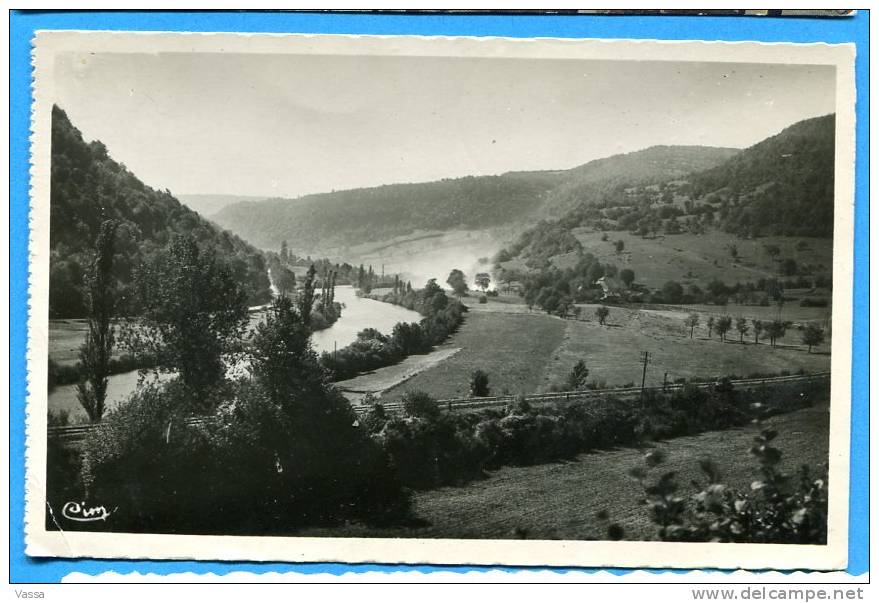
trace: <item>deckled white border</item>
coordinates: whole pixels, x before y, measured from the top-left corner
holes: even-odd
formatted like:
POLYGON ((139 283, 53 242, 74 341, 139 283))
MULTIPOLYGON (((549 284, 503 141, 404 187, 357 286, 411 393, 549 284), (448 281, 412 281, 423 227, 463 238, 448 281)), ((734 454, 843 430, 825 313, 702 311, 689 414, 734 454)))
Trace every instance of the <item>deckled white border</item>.
POLYGON ((32 119, 30 303, 28 357, 29 381, 26 470, 26 553, 33 556, 274 561, 314 561, 592 567, 843 569, 847 564, 851 362, 854 178, 854 45, 603 40, 471 38, 405 36, 384 36, 91 32, 37 32, 34 53, 34 105, 32 119), (507 58, 678 61, 836 65, 837 73, 836 152, 831 410, 829 531, 827 545, 770 545, 625 542, 206 536, 69 532, 45 531, 45 492, 47 391, 50 132, 54 59, 59 53, 84 51, 121 53, 204 52, 283 54, 320 54, 507 58))

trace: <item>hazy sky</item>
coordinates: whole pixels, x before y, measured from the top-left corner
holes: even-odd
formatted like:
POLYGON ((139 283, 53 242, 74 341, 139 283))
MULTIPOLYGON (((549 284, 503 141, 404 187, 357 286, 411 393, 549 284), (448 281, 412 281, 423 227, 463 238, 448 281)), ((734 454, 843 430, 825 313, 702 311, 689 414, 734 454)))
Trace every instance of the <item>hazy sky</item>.
POLYGON ((56 100, 88 140, 103 140, 113 157, 151 186, 179 194, 216 193, 294 197, 302 194, 399 182, 425 181, 474 174, 496 174, 511 170, 569 168, 597 158, 659 144, 687 144, 746 147, 802 119, 834 111, 834 71, 833 67, 707 63, 503 59, 197 54, 63 55, 57 64, 56 100))

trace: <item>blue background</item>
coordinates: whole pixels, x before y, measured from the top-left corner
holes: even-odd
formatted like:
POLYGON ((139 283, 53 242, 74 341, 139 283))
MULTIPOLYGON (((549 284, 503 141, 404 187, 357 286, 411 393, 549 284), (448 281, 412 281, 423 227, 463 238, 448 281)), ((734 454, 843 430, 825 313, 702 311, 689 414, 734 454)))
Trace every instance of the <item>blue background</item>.
POLYGON ((45 12, 12 12, 10 19, 10 507, 10 582, 55 582, 71 571, 94 573, 102 571, 156 573, 188 572, 225 574, 230 571, 329 573, 407 570, 486 570, 490 568, 465 567, 311 564, 62 560, 40 560, 24 556, 24 463, 25 443, 27 282, 29 130, 31 95, 30 45, 35 29, 211 31, 447 35, 474 36, 742 40, 805 42, 857 43, 857 120, 853 372, 849 573, 858 575, 868 571, 869 513, 869 415, 868 400, 869 282, 868 127, 869 13, 860 10, 855 17, 831 19, 741 17, 503 16, 373 15, 355 14, 255 13, 45 12))

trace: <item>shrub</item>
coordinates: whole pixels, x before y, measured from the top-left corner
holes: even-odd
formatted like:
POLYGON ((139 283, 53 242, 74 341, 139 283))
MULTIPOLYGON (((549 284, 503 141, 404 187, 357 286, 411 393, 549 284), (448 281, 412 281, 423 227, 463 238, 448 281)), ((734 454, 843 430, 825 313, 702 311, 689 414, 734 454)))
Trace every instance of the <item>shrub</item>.
POLYGON ((474 397, 486 397, 490 396, 489 379, 487 373, 486 373, 480 369, 476 369, 471 375, 470 388, 470 394, 474 397))
POLYGON ((254 534, 284 534, 299 526, 355 518, 378 522, 405 513, 409 501, 380 447, 357 424, 353 411, 342 396, 330 390, 312 406, 295 397, 280 405, 272 392, 255 380, 241 380, 219 404, 216 414, 199 427, 190 426, 173 410, 181 407, 176 399, 183 389, 176 381, 163 386, 148 385, 137 390, 127 402, 109 414, 99 428, 93 430, 83 445, 83 476, 87 495, 96 500, 111 500, 120 510, 114 514, 113 530, 131 531, 254 534))
POLYGON ((486 295, 482 294, 484 295, 480 295, 478 299, 478 303, 482 304, 486 304, 487 303, 487 299, 486 295))
POLYGON ((164 387, 149 384, 139 388, 126 401, 108 414, 100 427, 91 430, 83 444, 82 473, 86 496, 93 500, 110 501, 119 509, 114 514, 113 530, 142 531, 146 528, 159 531, 183 527, 199 529, 210 519, 213 504, 198 478, 204 474, 203 465, 210 457, 206 440, 201 432, 188 428, 180 415, 173 411, 179 407, 180 383, 173 382, 164 387))
POLYGON ((771 429, 763 429, 755 439, 755 444, 749 451, 758 460, 760 477, 751 483, 751 492, 739 492, 721 483, 719 470, 714 462, 707 459, 700 461, 700 467, 708 483, 688 501, 677 494, 678 487, 675 472, 665 472, 653 480, 648 479, 650 471, 663 463, 664 457, 659 450, 645 454, 645 467, 635 467, 629 473, 642 483, 653 522, 658 526, 657 538, 667 541, 807 544, 824 544, 827 540, 827 488, 826 469, 816 477, 808 466, 803 465, 796 474, 786 474, 778 468, 783 453, 771 444, 778 433, 771 429))
POLYGON ((420 391, 407 391, 403 396, 401 401, 404 415, 410 417, 417 417, 427 419, 437 419, 440 415, 440 410, 436 400, 424 392, 420 391))
POLYGON ((826 298, 805 298, 801 300, 800 305, 802 307, 813 307, 824 308, 828 307, 829 303, 826 298))

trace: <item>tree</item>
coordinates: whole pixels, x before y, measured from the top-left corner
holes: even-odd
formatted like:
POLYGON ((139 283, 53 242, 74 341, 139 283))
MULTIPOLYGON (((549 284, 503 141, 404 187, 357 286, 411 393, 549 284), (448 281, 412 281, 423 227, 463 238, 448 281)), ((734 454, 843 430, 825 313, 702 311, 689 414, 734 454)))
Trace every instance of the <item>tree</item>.
POLYGON ((147 353, 155 357, 157 369, 177 372, 192 407, 190 411, 209 411, 212 391, 225 381, 227 363, 235 360, 248 319, 246 295, 226 264, 221 262, 211 250, 201 250, 192 235, 176 235, 165 250, 151 263, 140 267, 136 279, 142 311, 137 321, 125 326, 124 337, 126 346, 136 353, 147 353))
POLYGON ((292 300, 285 295, 280 295, 273 302, 262 321, 255 328, 250 347, 250 370, 273 401, 279 404, 306 403, 316 395, 322 395, 327 385, 326 376, 311 345, 309 329, 292 300))
POLYGON ((765 244, 764 248, 767 254, 770 258, 773 262, 777 256, 782 252, 779 246, 775 244, 765 244))
POLYGON ((600 324, 604 325, 608 316, 609 316, 610 312, 609 308, 603 305, 596 308, 595 312, 600 324))
POLYGON ((729 247, 729 251, 732 258, 734 262, 738 260, 739 256, 739 252, 737 246, 738 245, 732 244, 729 247))
POLYGON ((565 295, 560 297, 556 306, 555 310, 555 314, 562 318, 566 318, 569 314, 573 313, 575 306, 573 300, 569 296, 565 295))
POLYGON ((802 334, 802 340, 804 344, 808 346, 808 353, 811 353, 812 346, 817 346, 823 343, 825 335, 823 329, 818 324, 812 323, 806 324, 806 326, 802 334))
POLYGON ((588 383, 587 379, 589 375, 589 371, 583 360, 579 360, 573 368, 566 381, 565 385, 566 391, 577 391, 585 389, 587 387, 588 383))
MULTIPOLYGON (((306 274, 306 278, 298 299, 298 312, 303 324, 310 327, 311 319, 311 315, 314 303, 315 295, 315 280, 316 270, 314 264, 311 264, 306 274)), ((365 286, 369 287, 368 281, 365 286)))
POLYGON ((287 241, 283 240, 281 244, 280 253, 280 258, 282 263, 286 263, 289 259, 289 254, 287 241))
POLYGON ((784 276, 795 276, 798 272, 798 266, 796 260, 792 258, 785 258, 780 262, 779 269, 780 273, 784 276))
POLYGON ((744 343, 744 336, 749 332, 749 327, 746 319, 741 317, 736 319, 736 323, 735 325, 736 329, 740 334, 740 343, 744 343))
POLYGON ((675 281, 667 281, 662 288, 662 295, 665 302, 675 304, 680 303, 683 296, 683 287, 675 281))
POLYGON ((631 286, 635 279, 635 274, 633 270, 628 268, 620 270, 620 278, 623 282, 627 288, 631 288, 631 286))
POLYGON ((731 317, 727 316, 723 316, 718 319, 716 323, 715 328, 717 332, 720 337, 721 341, 725 341, 725 334, 731 329, 732 325, 732 321, 731 317))
POLYGON ((715 328, 715 318, 712 316, 707 319, 706 325, 708 329, 708 338, 710 339, 712 337, 714 326, 715 328))
POLYGON ((623 240, 617 240, 614 245, 615 249, 615 250, 618 255, 622 253, 625 247, 625 244, 623 240))
POLYGON ((751 323, 753 328, 755 339, 755 345, 759 343, 759 335, 763 332, 764 328, 763 322, 758 319, 752 319, 751 323))
POLYGON ((455 294, 459 297, 461 297, 467 294, 468 288, 464 273, 458 269, 452 269, 446 282, 452 289, 455 294))
POLYGON ((92 423, 100 422, 104 413, 110 362, 114 346, 114 335, 112 323, 115 311, 115 290, 113 274, 114 239, 118 223, 108 220, 101 224, 95 247, 95 255, 85 280, 86 288, 85 297, 88 314, 87 319, 88 330, 85 341, 80 348, 79 357, 82 368, 82 381, 77 384, 77 397, 92 423))
POLYGON ((786 331, 790 324, 781 320, 773 320, 765 325, 765 331, 770 340, 770 344, 772 347, 776 347, 778 339, 782 338, 786 333, 786 331))
POLYGON ((281 295, 285 295, 290 292, 294 291, 296 284, 296 280, 295 273, 283 265, 278 264, 275 268, 277 274, 275 277, 275 285, 281 295))
POLYGON ((471 375, 470 388, 470 395, 473 397, 486 397, 490 396, 489 379, 487 373, 486 373, 480 369, 476 369, 471 375))
POLYGON ((489 273, 478 273, 475 278, 476 284, 485 292, 491 283, 491 279, 489 273))
POLYGON ((685 327, 689 327, 690 331, 690 338, 692 339, 694 335, 694 330, 698 325, 700 321, 700 316, 696 313, 692 313, 687 316, 684 320, 685 327))

